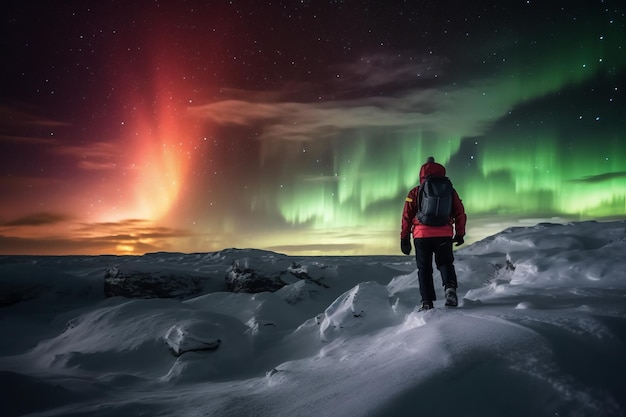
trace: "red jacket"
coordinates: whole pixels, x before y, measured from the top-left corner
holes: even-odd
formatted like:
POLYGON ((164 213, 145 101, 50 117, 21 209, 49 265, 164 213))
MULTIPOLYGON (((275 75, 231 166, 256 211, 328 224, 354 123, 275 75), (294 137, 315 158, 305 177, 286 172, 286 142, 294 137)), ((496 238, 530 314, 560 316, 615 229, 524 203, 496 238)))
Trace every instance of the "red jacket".
MULTIPOLYGON (((452 216, 448 225, 440 226, 429 226, 420 223, 416 216, 418 208, 419 185, 410 190, 406 199, 402 216, 401 239, 409 238, 411 231, 414 238, 440 237, 459 235, 457 236, 465 236, 466 216, 463 204, 456 191, 453 188, 453 203, 452 216)), ((445 166, 434 162, 423 164, 420 170, 420 184, 423 183, 427 176, 446 176, 445 166)))

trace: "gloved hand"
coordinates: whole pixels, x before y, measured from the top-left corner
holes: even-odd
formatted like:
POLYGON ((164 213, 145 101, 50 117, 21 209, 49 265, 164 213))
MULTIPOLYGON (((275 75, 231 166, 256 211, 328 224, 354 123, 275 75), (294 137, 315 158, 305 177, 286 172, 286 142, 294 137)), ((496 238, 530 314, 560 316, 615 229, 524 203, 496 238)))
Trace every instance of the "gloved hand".
POLYGON ((408 238, 403 238, 405 239, 401 239, 401 250, 405 255, 409 255, 411 252, 412 247, 411 246, 410 239, 408 238))
POLYGON ((464 242, 464 235, 457 235, 453 237, 453 242, 456 242, 455 246, 459 246, 463 244, 464 242))

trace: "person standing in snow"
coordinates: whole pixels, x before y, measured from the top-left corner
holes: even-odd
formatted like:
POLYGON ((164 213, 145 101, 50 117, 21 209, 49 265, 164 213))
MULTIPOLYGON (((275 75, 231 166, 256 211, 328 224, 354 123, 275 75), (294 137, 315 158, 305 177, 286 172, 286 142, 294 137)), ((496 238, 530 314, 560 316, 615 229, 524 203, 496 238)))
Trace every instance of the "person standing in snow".
POLYGON ((437 268, 440 272, 445 290, 445 306, 455 307, 459 304, 456 292, 457 286, 457 278, 454 266, 453 241, 458 246, 464 243, 466 216, 463 204, 456 191, 446 177, 446 171, 444 166, 435 162, 434 157, 429 157, 420 170, 420 185, 410 190, 406 199, 402 215, 401 234, 401 251, 408 256, 412 250, 410 241, 411 233, 414 239, 415 254, 421 298, 421 303, 419 311, 428 310, 434 308, 433 302, 436 298, 433 277, 433 254, 437 268), (451 196, 449 206, 449 212, 444 215, 444 225, 433 225, 422 216, 424 209, 420 200, 420 186, 424 187, 425 181, 432 178, 437 178, 448 183, 451 196))

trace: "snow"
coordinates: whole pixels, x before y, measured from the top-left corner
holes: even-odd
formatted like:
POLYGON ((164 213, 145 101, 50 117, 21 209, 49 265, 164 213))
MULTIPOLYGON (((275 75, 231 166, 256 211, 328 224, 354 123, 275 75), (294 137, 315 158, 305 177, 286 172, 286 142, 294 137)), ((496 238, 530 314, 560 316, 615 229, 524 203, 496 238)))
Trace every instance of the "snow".
POLYGON ((0 256, 0 363, 0 411, 2 416, 415 416, 625 416, 624 380, 626 355, 626 221, 547 224, 509 229, 455 252, 460 302, 458 309, 443 307, 443 288, 439 288, 434 311, 418 312, 419 293, 413 256, 327 257, 294 257, 253 249, 194 254, 158 253, 138 257, 88 256, 58 257, 0 256), (208 292, 187 300, 104 298, 103 277, 111 266, 164 275, 175 273, 209 278, 208 292), (277 291, 251 294, 225 292, 224 280, 233 262, 278 277, 289 284, 277 291))

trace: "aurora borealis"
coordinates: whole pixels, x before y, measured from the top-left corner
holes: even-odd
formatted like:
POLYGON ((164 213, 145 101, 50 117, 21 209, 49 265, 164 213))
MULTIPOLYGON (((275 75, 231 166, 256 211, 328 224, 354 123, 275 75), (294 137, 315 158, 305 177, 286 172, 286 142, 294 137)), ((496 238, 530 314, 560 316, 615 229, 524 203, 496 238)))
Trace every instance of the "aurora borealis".
POLYGON ((626 218, 626 111, 624 87, 626 72, 626 6, 619 1, 554 2, 524 1, 486 2, 364 1, 129 1, 12 2, 2 14, 2 90, 0 94, 0 254, 138 254, 157 251, 206 252, 232 247, 250 247, 292 254, 330 255, 399 254, 400 217, 406 192, 416 183, 420 166, 430 154, 445 165, 468 214, 468 243, 517 224, 626 218))

